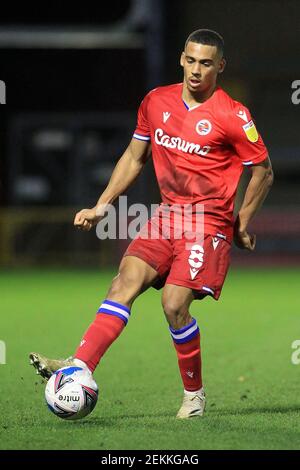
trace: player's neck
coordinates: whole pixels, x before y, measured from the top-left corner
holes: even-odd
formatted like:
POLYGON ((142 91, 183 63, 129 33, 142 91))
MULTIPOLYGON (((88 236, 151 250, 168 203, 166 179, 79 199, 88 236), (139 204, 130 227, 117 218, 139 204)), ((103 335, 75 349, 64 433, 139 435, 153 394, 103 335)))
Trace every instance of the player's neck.
POLYGON ((217 87, 216 83, 210 88, 202 92, 193 93, 188 89, 186 84, 184 83, 183 82, 182 98, 185 103, 190 107, 196 106, 201 104, 208 100, 213 94, 217 87))

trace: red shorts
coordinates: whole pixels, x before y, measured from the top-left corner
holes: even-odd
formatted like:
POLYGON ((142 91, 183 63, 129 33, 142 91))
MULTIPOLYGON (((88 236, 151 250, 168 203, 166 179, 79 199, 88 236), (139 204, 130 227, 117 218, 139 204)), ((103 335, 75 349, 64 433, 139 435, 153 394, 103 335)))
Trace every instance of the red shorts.
MULTIPOLYGON (((200 299, 210 294, 214 299, 218 300, 229 267, 230 259, 230 252, 231 244, 224 239, 222 235, 214 235, 206 234, 201 237, 195 237, 191 239, 186 238, 184 233, 179 239, 174 237, 154 239, 148 238, 142 238, 139 234, 130 244, 125 252, 124 256, 135 256, 143 260, 158 272, 160 279, 153 287, 160 289, 165 284, 172 284, 182 286, 193 289, 196 298, 200 299)), ((149 232, 154 221, 150 219, 140 233, 146 228, 149 232)))

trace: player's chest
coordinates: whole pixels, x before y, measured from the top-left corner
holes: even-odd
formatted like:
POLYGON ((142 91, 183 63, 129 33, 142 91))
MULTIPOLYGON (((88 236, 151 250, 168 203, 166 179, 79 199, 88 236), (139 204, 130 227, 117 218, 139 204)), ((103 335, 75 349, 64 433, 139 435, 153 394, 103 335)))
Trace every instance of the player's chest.
POLYGON ((187 110, 183 104, 177 108, 169 109, 166 107, 158 107, 151 113, 150 120, 151 129, 152 133, 152 137, 159 146, 165 142, 175 143, 176 139, 198 145, 202 147, 209 146, 211 149, 225 145, 225 136, 223 128, 217 117, 210 111, 205 109, 201 110, 199 108, 187 110))

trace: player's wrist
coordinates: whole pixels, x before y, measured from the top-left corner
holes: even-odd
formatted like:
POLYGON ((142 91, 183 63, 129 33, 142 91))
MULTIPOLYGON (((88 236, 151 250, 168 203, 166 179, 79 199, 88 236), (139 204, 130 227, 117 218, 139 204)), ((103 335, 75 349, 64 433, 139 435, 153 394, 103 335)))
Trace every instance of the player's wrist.
POLYGON ((235 232, 236 234, 241 235, 245 235, 247 232, 247 227, 240 227, 236 229, 235 232))
POLYGON ((247 233, 248 221, 248 219, 240 212, 237 217, 235 222, 234 229, 235 233, 243 234, 247 233))
POLYGON ((95 214, 95 217, 103 217, 103 216, 107 211, 110 204, 110 202, 105 202, 99 201, 93 209, 95 214))

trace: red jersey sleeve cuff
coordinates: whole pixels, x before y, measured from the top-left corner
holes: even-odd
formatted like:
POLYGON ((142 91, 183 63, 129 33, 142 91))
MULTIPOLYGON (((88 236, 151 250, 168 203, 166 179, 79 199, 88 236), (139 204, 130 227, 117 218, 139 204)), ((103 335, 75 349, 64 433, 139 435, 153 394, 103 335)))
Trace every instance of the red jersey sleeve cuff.
POLYGON ((264 150, 262 154, 255 157, 250 160, 246 161, 242 161, 242 164, 245 166, 250 166, 261 163, 262 162, 268 157, 268 152, 264 150))

